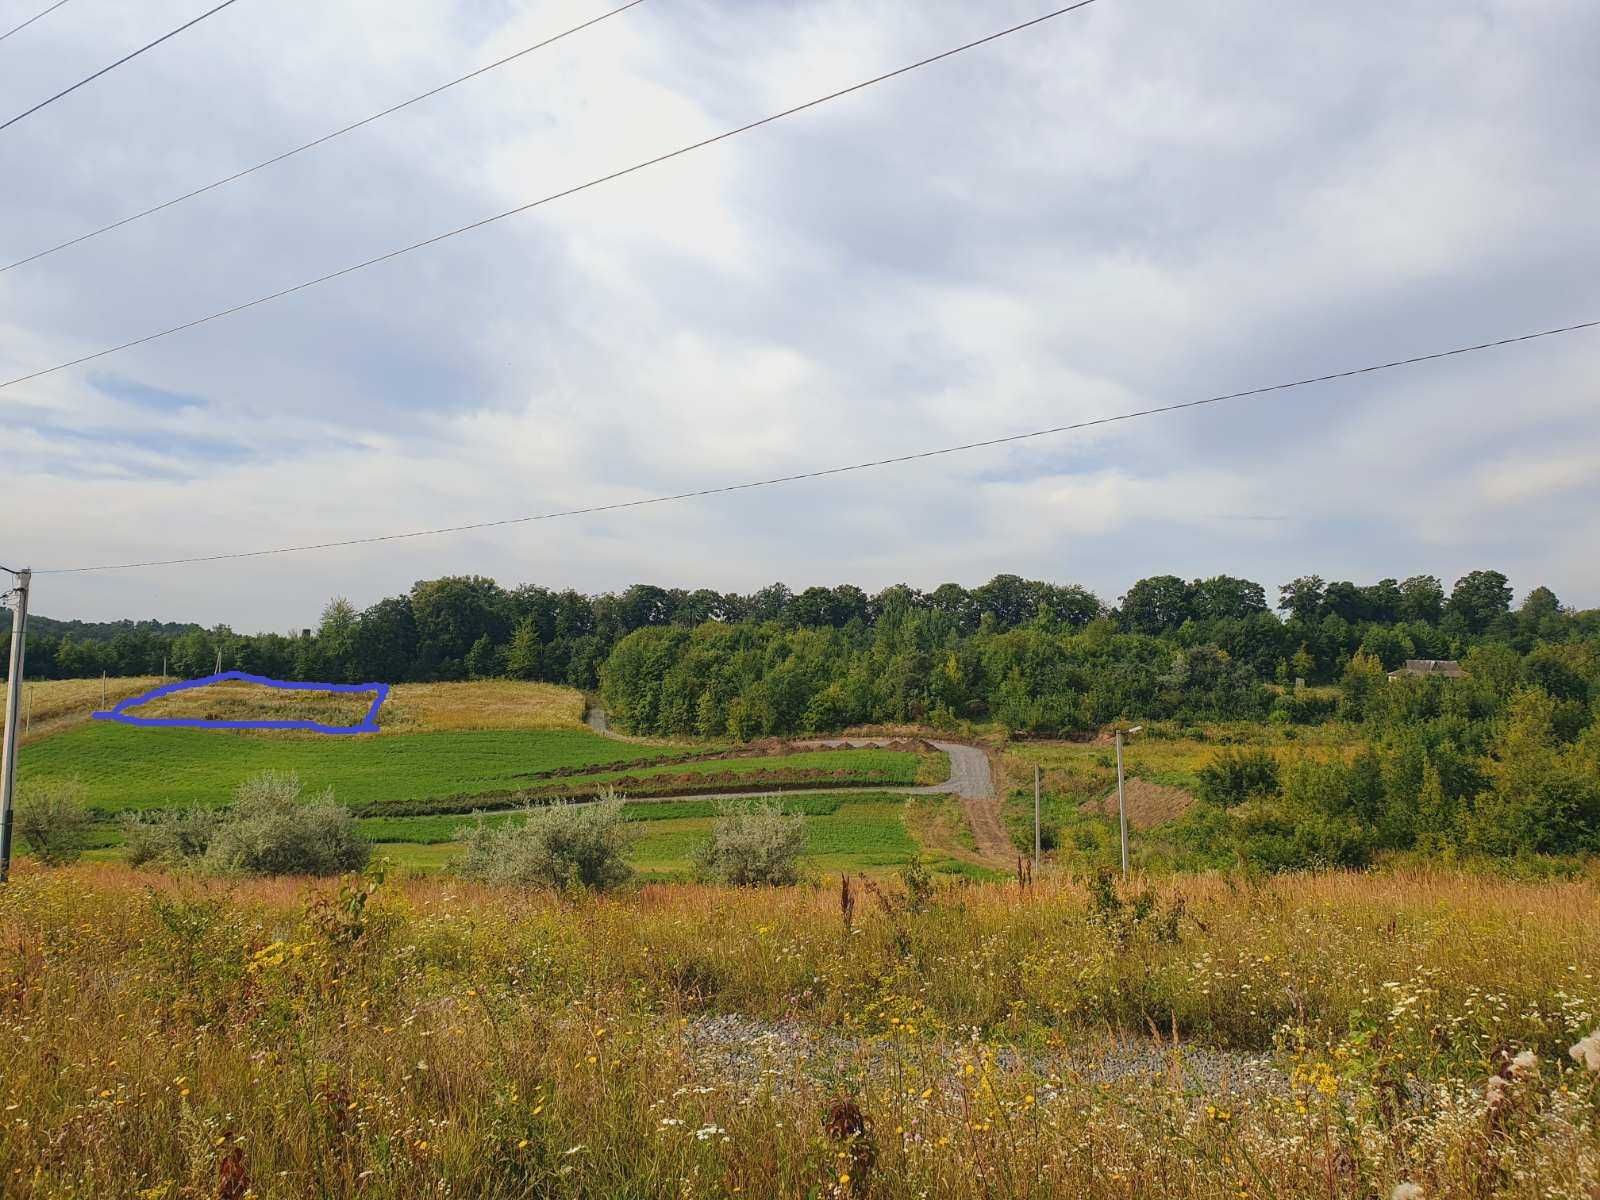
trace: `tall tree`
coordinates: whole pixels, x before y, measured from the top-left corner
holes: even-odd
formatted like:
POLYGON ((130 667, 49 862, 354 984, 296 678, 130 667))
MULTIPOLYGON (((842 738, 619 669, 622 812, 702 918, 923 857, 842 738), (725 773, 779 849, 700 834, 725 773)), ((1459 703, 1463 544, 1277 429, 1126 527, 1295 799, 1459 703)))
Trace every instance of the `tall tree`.
POLYGON ((1189 585, 1177 576, 1163 575, 1138 580, 1121 599, 1119 611, 1122 626, 1129 631, 1155 636, 1178 627, 1192 615, 1189 585))
POLYGON ((1319 575, 1307 575, 1280 586, 1278 609, 1289 613, 1290 619, 1309 624, 1321 616, 1325 585, 1324 580, 1319 575))
POLYGON ((1469 573, 1457 581, 1448 601, 1448 610, 1460 618, 1471 633, 1483 633, 1499 618, 1508 614, 1513 593, 1506 576, 1500 572, 1491 570, 1477 570, 1469 573))

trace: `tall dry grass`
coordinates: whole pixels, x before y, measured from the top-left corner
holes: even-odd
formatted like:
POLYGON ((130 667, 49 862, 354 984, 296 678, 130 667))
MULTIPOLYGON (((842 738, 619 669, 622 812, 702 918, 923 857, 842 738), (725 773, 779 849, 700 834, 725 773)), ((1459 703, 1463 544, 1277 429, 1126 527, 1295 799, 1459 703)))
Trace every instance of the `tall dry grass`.
POLYGON ((1169 881, 1148 897, 1101 895, 1063 881, 947 890, 920 912, 888 891, 859 893, 847 925, 836 888, 745 891, 671 885, 583 900, 443 883, 194 882, 103 866, 20 873, 0 897, 0 1190, 7 1196, 518 1196, 1385 1197, 1405 1183, 1430 1196, 1590 1196, 1600 1175, 1595 1075, 1565 1054, 1599 1012, 1596 891, 1589 883, 1517 884, 1444 875, 1169 881))

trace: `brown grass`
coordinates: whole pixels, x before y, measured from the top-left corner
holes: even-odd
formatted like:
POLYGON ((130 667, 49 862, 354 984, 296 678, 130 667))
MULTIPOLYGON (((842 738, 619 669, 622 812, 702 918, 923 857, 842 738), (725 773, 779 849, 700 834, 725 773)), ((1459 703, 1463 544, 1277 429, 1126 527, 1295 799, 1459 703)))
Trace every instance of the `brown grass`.
POLYGON ((284 690, 244 681, 228 680, 174 693, 130 709, 128 715, 166 719, 179 718, 212 721, 272 720, 308 720, 336 726, 358 724, 371 707, 375 693, 348 693, 328 691, 284 690))
POLYGON ((471 682, 396 684, 379 715, 379 726, 386 732, 497 730, 518 731, 582 729, 586 701, 580 691, 555 685, 505 680, 488 680, 471 682))
POLYGON ((162 681, 156 677, 125 677, 108 679, 25 681, 23 687, 24 744, 88 720, 92 712, 153 688, 162 681))

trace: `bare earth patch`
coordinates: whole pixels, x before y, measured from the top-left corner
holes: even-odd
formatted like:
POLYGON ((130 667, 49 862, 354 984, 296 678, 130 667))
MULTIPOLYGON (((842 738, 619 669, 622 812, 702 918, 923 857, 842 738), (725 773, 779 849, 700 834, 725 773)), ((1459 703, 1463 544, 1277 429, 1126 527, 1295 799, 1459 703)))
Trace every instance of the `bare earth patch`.
MULTIPOLYGON (((1178 819, 1196 802, 1194 796, 1183 789, 1156 784, 1142 779, 1127 779, 1125 785, 1127 815, 1130 826, 1137 829, 1146 829, 1178 819)), ((1118 797, 1114 789, 1102 799, 1088 801, 1081 807, 1084 812, 1116 817, 1118 813, 1118 797)))

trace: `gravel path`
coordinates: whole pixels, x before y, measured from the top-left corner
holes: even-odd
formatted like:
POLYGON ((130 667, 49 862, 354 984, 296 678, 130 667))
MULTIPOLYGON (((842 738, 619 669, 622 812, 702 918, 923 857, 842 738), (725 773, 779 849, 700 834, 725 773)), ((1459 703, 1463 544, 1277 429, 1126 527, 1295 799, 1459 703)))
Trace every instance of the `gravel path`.
MULTIPOLYGON (((828 1082, 855 1071, 892 1076, 902 1056, 951 1060, 953 1047, 934 1045, 908 1047, 901 1043, 820 1031, 793 1020, 764 1021, 735 1013, 697 1017, 684 1030, 692 1058, 721 1077, 747 1084, 801 1073, 828 1082)), ((1001 1068, 1024 1068, 1037 1075, 1059 1074, 1077 1085, 1177 1085, 1190 1094, 1246 1096, 1286 1092, 1289 1080, 1268 1054, 1223 1050, 1186 1042, 1174 1047, 1148 1039, 1085 1040, 1059 1055, 1028 1054, 1005 1046, 996 1057, 1001 1068)), ((961 1087, 953 1066, 942 1085, 954 1091, 961 1087)))

